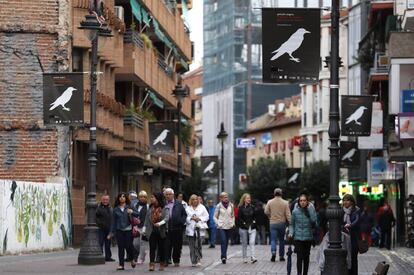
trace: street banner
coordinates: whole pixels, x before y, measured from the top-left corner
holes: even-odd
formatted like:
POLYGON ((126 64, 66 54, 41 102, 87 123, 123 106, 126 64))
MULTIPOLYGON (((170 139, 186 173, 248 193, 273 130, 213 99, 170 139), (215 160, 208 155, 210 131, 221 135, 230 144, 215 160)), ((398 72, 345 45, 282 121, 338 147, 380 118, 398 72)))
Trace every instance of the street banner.
POLYGON ((278 142, 273 142, 272 145, 272 149, 273 153, 277 153, 278 151, 278 142))
POLYGON ((320 68, 320 20, 321 14, 320 9, 284 8, 262 8, 262 34, 263 56, 263 82, 285 82, 296 83, 317 82, 320 68))
POLYGON ((286 148, 286 141, 282 140, 284 141, 280 141, 280 151, 284 152, 286 148))
POLYGON ((255 138, 237 138, 236 141, 236 148, 255 148, 256 146, 256 142, 255 138))
POLYGON ((403 113, 410 112, 414 112, 414 90, 403 90, 402 89, 400 99, 401 97, 400 111, 403 113))
POLYGON ((371 132, 372 110, 373 96, 342 96, 342 103, 341 110, 342 108, 341 121, 341 136, 369 136, 371 132))
POLYGON ((270 132, 266 133, 265 133, 261 135, 261 141, 263 145, 271 144, 272 142, 272 136, 270 132))
POLYGON ((201 164, 202 178, 207 179, 218 179, 219 173, 219 160, 218 156, 202 156, 201 159, 201 164))
POLYGON ((299 168, 286 168, 286 175, 287 185, 285 185, 289 188, 298 188, 300 187, 301 169, 299 168))
POLYGON ((357 143, 355 142, 345 141, 341 141, 340 144, 340 167, 343 168, 348 168, 359 167, 360 165, 360 151, 358 150, 357 143))
POLYGON ((386 179, 387 169, 387 162, 385 158, 381 157, 371 157, 370 162, 370 183, 369 183, 372 187, 372 184, 377 184, 381 182, 379 181, 386 179))
POLYGON ((367 137, 358 137, 358 148, 361 149, 383 149, 383 113, 382 106, 381 102, 373 102, 372 120, 371 129, 371 135, 367 137))
POLYGON ((150 151, 154 153, 173 153, 175 150, 175 141, 176 127, 176 123, 171 121, 165 121, 161 122, 149 122, 149 131, 150 147, 150 151))
POLYGON ((83 73, 43 73, 43 117, 45 125, 52 125, 56 124, 69 125, 81 125, 84 123, 83 78, 83 73))

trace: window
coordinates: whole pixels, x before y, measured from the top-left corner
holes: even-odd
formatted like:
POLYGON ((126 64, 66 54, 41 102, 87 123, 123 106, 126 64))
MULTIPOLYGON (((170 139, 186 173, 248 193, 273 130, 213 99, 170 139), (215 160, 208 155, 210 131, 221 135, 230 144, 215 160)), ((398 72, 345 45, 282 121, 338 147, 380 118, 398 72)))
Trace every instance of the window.
POLYGON ((76 47, 72 49, 72 71, 75 72, 83 72, 83 52, 82 48, 76 48, 76 47))
POLYGON ((255 160, 256 159, 252 158, 251 163, 252 167, 253 166, 255 165, 255 160))

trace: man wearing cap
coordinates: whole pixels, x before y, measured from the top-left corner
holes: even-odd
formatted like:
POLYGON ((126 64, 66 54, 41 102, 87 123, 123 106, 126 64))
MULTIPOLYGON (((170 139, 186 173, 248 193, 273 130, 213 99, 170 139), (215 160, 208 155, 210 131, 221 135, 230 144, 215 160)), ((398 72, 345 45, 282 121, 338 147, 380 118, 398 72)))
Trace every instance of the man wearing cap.
POLYGON ((166 205, 165 207, 169 209, 170 217, 168 223, 168 234, 167 241, 168 247, 167 254, 167 258, 169 265, 171 262, 171 255, 175 266, 179 266, 182 248, 183 240, 183 233, 184 227, 186 223, 187 214, 185 209, 183 205, 180 201, 174 199, 174 190, 170 188, 166 188, 164 192, 164 196, 166 197, 166 205))
POLYGON ((284 239, 285 235, 286 225, 291 222, 291 214, 288 202, 282 198, 282 191, 279 187, 274 190, 274 198, 268 201, 265 208, 265 214, 269 217, 270 227, 271 254, 272 253, 271 261, 275 262, 276 258, 277 242, 279 242, 279 260, 284 262, 284 250, 285 246, 284 239))

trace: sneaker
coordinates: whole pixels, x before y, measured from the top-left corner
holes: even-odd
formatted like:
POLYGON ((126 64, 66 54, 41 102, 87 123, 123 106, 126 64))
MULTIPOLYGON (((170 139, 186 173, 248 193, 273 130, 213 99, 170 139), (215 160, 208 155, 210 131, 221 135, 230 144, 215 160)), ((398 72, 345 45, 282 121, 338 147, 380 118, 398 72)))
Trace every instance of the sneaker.
POLYGON ((272 255, 271 260, 271 262, 275 262, 276 260, 276 256, 274 255, 272 255))
POLYGON ((196 264, 192 264, 192 267, 196 267, 196 264))
POLYGON ((285 260, 284 257, 280 257, 279 261, 280 260, 282 262, 286 261, 285 260))
POLYGON ((201 267, 202 266, 201 262, 199 262, 196 264, 197 267, 201 267))
POLYGON ((251 259, 251 263, 253 264, 257 262, 257 259, 253 257, 251 259))
POLYGON ((226 258, 222 258, 222 260, 221 258, 222 264, 226 264, 226 258))
POLYGON ((248 263, 248 262, 247 258, 244 258, 243 261, 244 263, 248 263))

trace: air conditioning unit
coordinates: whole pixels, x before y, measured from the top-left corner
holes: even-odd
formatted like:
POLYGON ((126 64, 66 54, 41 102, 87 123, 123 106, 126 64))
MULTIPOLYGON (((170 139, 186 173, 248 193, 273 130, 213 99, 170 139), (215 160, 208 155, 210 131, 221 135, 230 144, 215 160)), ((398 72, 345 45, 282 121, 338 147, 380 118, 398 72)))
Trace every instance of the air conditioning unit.
POLYGON ((115 6, 115 14, 120 20, 124 21, 124 8, 121 6, 115 6))
POLYGON ((389 64, 389 60, 388 56, 382 53, 377 53, 375 54, 376 60, 376 67, 379 69, 384 69, 388 68, 389 64))

